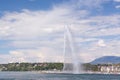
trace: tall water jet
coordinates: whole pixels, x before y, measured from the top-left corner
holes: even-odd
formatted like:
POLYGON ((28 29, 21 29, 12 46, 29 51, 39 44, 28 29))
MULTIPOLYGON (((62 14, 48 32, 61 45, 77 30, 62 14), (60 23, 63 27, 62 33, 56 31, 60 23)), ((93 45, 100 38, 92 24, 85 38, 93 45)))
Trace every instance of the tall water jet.
POLYGON ((64 64, 63 71, 67 73, 73 73, 78 74, 76 73, 81 73, 81 67, 78 56, 75 51, 74 41, 72 35, 72 34, 68 26, 65 26, 64 29, 64 64))

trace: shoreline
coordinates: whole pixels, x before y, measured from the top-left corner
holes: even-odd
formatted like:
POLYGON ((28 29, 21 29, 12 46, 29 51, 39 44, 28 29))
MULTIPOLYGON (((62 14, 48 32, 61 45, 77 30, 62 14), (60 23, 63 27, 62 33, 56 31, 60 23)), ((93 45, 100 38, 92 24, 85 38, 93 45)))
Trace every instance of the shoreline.
POLYGON ((109 73, 105 72, 86 72, 76 73, 72 72, 74 73, 70 72, 67 72, 59 71, 0 71, 1 72, 31 72, 36 73, 49 74, 109 74, 107 75, 112 74, 120 74, 120 72, 109 73))

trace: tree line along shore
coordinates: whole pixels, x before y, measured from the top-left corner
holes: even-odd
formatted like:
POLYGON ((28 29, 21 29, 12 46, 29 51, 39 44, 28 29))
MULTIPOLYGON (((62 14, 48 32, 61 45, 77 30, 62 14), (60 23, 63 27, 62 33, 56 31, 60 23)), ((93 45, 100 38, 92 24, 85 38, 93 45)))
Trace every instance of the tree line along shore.
MULTIPOLYGON (((46 70, 50 71, 48 70, 53 71, 62 71, 63 69, 63 63, 9 63, 7 64, 0 64, 0 71, 48 71, 46 70)), ((82 64, 82 67, 84 71, 86 71, 99 72, 104 71, 104 68, 106 70, 110 68, 110 69, 115 68, 115 70, 120 71, 120 64, 95 64, 86 63, 82 64)))

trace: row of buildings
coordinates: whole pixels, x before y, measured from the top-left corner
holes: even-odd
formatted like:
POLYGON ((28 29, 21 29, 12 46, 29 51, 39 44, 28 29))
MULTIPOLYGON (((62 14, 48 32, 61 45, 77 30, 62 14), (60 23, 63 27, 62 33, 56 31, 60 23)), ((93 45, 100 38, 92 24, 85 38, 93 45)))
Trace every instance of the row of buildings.
POLYGON ((99 71, 102 73, 120 73, 120 65, 118 64, 106 64, 108 65, 104 65, 98 66, 99 71))

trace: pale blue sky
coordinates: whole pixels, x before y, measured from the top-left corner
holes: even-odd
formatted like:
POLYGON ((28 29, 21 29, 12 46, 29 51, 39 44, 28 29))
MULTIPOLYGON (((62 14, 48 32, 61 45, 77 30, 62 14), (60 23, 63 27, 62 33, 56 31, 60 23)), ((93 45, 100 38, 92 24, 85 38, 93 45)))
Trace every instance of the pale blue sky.
POLYGON ((48 62, 46 61, 54 62, 52 61, 58 62, 62 62, 63 60, 63 45, 64 27, 65 25, 69 25, 69 27, 72 32, 73 37, 75 45, 76 52, 80 59, 82 58, 85 62, 91 61, 96 58, 101 56, 110 55, 120 56, 120 50, 119 52, 120 46, 120 13, 120 0, 0 0, 0 63, 17 62, 48 62), (89 55, 89 58, 85 58, 88 57, 89 55))

